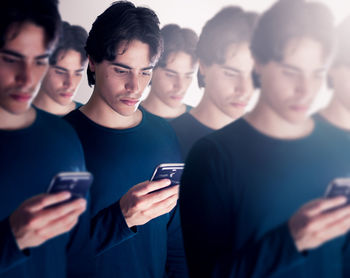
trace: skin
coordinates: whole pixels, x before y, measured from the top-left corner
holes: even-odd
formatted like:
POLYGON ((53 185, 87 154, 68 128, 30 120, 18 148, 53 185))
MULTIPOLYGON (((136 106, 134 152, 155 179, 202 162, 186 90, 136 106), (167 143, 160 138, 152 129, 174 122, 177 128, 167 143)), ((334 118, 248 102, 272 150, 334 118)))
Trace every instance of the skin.
POLYGON ((85 68, 85 62, 80 60, 82 59, 80 52, 71 49, 69 50, 59 52, 56 65, 50 65, 48 70, 42 82, 38 95, 33 102, 35 106, 50 113, 60 115, 64 115, 75 109, 75 104, 73 100, 82 78, 82 74, 85 68))
MULTIPOLYGON (((264 65, 257 63, 257 71, 260 76, 261 88, 261 95, 257 105, 252 112, 245 117, 252 126, 271 137, 283 139, 295 139, 304 137, 312 132, 314 125, 308 113, 311 105, 325 79, 327 64, 322 46, 319 42, 309 38, 291 39, 286 45, 284 57, 281 62, 271 61, 264 65)), ((335 210, 328 211, 345 203, 346 197, 341 196, 330 199, 319 199, 313 200, 301 207, 288 221, 290 232, 294 240, 296 247, 300 252, 318 247, 330 240, 347 232, 350 228, 350 207, 346 206, 335 210)))
POLYGON ((235 120, 243 115, 253 93, 253 88, 251 74, 253 69, 254 63, 249 47, 248 43, 241 43, 228 46, 225 57, 225 62, 221 64, 206 65, 200 61, 200 69, 201 73, 204 77, 205 87, 203 97, 197 107, 196 107, 189 112, 201 123, 213 129, 219 129, 235 120))
MULTIPOLYGON (((12 25, 8 30, 4 45, 0 50, 0 129, 15 130, 24 128, 30 125, 35 121, 36 113, 34 109, 30 106, 35 94, 36 89, 47 69, 48 65, 48 50, 45 44, 45 35, 43 29, 29 22, 26 22, 18 26, 12 25)), ((40 245, 52 238, 68 231, 74 227, 78 220, 79 215, 85 210, 86 205, 86 201, 81 199, 54 208, 46 209, 46 207, 68 199, 70 196, 70 192, 63 192, 56 194, 43 194, 35 196, 23 202, 9 217, 10 226, 18 247, 22 250, 31 247, 35 247, 40 245)))
POLYGON ((182 102, 188 88, 191 84, 197 63, 192 61, 192 57, 184 52, 176 52, 169 55, 166 66, 164 67, 158 67, 153 71, 151 90, 146 100, 142 104, 142 106, 152 113, 165 118, 174 118, 179 116, 186 111, 186 105, 182 102))
POLYGON ((326 119, 332 124, 342 129, 349 131, 350 129, 350 93, 350 67, 343 65, 337 65, 339 66, 332 67, 329 73, 329 77, 332 83, 333 89, 333 98, 329 104, 324 110, 320 112, 322 116, 326 119))
POLYGON ((252 125, 262 132, 270 136, 285 139, 299 138, 307 135, 313 131, 313 122, 310 117, 309 112, 311 106, 321 87, 325 80, 325 77, 328 66, 327 61, 324 56, 322 45, 318 42, 312 39, 306 38, 298 38, 290 41, 286 47, 284 59, 279 62, 275 61, 271 61, 266 64, 262 64, 256 63, 256 71, 260 77, 261 87, 261 95, 255 109, 246 118, 252 125))
MULTIPOLYGON (((149 46, 141 41, 134 40, 128 43, 122 43, 119 49, 116 49, 116 53, 123 53, 116 56, 115 61, 108 61, 104 60, 100 63, 96 63, 90 58, 89 66, 91 71, 95 73, 95 78, 96 82, 92 96, 86 105, 79 109, 89 118, 100 125, 111 128, 120 129, 125 129, 133 127, 139 124, 142 119, 142 113, 138 108, 143 93, 151 78, 153 66, 151 62, 149 46)), ((146 181, 134 186, 121 198, 119 203, 124 217, 128 227, 142 225, 153 219, 170 211, 174 208, 177 202, 179 188, 176 186, 153 192, 155 190, 161 189, 171 184, 169 179, 165 179, 152 182, 146 181)))

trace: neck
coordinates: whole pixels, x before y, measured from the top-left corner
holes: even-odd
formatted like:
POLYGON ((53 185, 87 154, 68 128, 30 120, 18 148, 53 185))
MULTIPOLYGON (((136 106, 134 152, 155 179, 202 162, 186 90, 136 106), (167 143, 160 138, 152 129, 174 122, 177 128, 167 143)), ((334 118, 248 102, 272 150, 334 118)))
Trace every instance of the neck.
POLYGON ((137 126, 141 122, 142 118, 142 113, 140 110, 136 110, 132 115, 128 116, 124 116, 120 114, 111 108, 105 101, 101 99, 95 91, 94 91, 91 97, 88 102, 84 106, 80 108, 81 112, 94 122, 100 125, 108 128, 119 129, 126 129, 131 128, 137 126))
POLYGON ((350 109, 344 106, 337 98, 333 98, 331 102, 328 106, 328 107, 319 113, 329 122, 335 126, 345 130, 350 130, 350 109))
POLYGON ((314 127, 314 121, 310 118, 306 118, 304 121, 296 123, 292 123, 281 117, 273 110, 268 106, 263 103, 264 102, 259 101, 253 111, 247 114, 245 118, 249 123, 259 131, 264 134, 268 136, 280 139, 298 139, 306 136, 312 132, 314 127))
POLYGON ((28 127, 35 121, 36 117, 36 112, 34 108, 30 107, 27 111, 18 115, 9 113, 7 111, 0 109, 0 129, 5 130, 17 130, 22 129, 28 127))
POLYGON ((75 104, 72 100, 68 105, 62 105, 58 103, 55 101, 44 92, 40 90, 36 98, 34 99, 33 104, 38 108, 52 114, 59 115, 64 115, 69 113, 70 112, 75 109, 75 104))
POLYGON ((234 121, 235 120, 224 113, 213 103, 206 92, 204 92, 203 96, 200 102, 197 107, 193 108, 190 112, 196 119, 204 125, 212 129, 216 130, 221 128, 234 121))
POLYGON ((163 118, 175 118, 186 112, 186 105, 182 103, 182 104, 177 107, 173 107, 169 106, 163 102, 158 98, 155 95, 151 90, 147 98, 142 102, 142 106, 149 112, 163 118))

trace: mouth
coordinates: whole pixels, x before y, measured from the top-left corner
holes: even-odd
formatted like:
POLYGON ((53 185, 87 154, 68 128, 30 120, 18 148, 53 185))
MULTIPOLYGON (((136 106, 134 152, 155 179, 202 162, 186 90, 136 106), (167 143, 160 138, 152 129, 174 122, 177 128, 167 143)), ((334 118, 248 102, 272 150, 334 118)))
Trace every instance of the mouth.
POLYGON ((10 97, 15 100, 19 102, 27 102, 31 100, 32 96, 31 94, 24 94, 21 93, 17 94, 11 94, 10 97))
POLYGON ((66 92, 68 93, 60 93, 59 95, 62 97, 67 98, 71 98, 73 95, 73 93, 66 92))
POLYGON ((231 103, 230 103, 233 107, 240 108, 244 108, 249 104, 245 102, 233 102, 231 103))
POLYGON ((171 96, 170 97, 170 98, 177 101, 181 101, 184 97, 184 95, 173 95, 171 96))
POLYGON ((138 104, 140 100, 138 99, 121 99, 120 101, 124 104, 128 106, 134 106, 138 104))
POLYGON ((309 110, 309 106, 307 105, 290 105, 290 107, 289 105, 290 109, 296 112, 304 113, 308 111, 309 110))

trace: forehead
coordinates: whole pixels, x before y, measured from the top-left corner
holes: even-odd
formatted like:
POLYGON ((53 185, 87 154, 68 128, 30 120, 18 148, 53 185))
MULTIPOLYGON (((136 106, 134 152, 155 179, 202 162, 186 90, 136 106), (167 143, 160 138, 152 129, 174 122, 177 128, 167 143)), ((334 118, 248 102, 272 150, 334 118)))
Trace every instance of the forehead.
POLYGON ((288 41, 284 50, 284 56, 281 62, 294 66, 302 68, 311 70, 318 67, 322 67, 326 65, 327 61, 326 56, 324 52, 324 49, 321 43, 311 38, 304 37, 302 38, 298 38, 292 39, 288 41))
POLYGON ((5 41, 3 49, 10 50, 21 54, 26 57, 32 57, 39 56, 45 54, 48 50, 45 44, 45 33, 44 29, 34 24, 30 23, 25 23, 21 24, 15 24, 11 25, 6 34, 5 41))
POLYGON ((69 50, 61 50, 59 53, 58 52, 56 65, 59 66, 68 67, 79 68, 83 67, 85 63, 84 62, 82 59, 82 55, 78 52, 72 49, 67 49, 69 50))
POLYGON ((252 68, 254 63, 253 59, 248 42, 244 42, 246 43, 233 44, 229 45, 226 50, 225 57, 225 62, 221 65, 231 66, 231 67, 249 70, 253 69, 252 68))
POLYGON ((150 49, 149 45, 138 40, 133 40, 129 42, 123 42, 117 47, 116 52, 116 58, 113 62, 121 63, 128 66, 131 68, 139 69, 151 66, 151 58, 150 49))
POLYGON ((168 56, 167 61, 166 68, 174 70, 181 72, 184 71, 188 71, 193 69, 196 63, 189 54, 186 53, 182 51, 178 52, 173 52, 168 56))

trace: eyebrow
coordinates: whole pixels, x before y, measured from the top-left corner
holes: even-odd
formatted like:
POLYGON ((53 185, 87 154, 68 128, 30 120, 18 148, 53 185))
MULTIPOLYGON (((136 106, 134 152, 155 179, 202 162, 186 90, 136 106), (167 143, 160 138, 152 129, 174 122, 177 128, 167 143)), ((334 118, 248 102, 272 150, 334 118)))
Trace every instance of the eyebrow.
POLYGON ((224 69, 238 73, 242 73, 242 71, 236 68, 227 66, 226 65, 222 65, 220 66, 224 69))
MULTIPOLYGON (((167 68, 164 68, 165 71, 175 74, 180 74, 178 72, 167 68)), ((185 75, 189 75, 194 74, 194 71, 190 71, 190 72, 185 73, 185 75)))
MULTIPOLYGON (((58 65, 53 65, 52 67, 63 71, 68 72, 69 70, 63 67, 57 66, 58 65)), ((80 72, 84 71, 84 68, 83 67, 77 70, 74 70, 74 72, 80 72)))
MULTIPOLYGON (((17 58, 24 59, 25 57, 25 56, 15 51, 10 50, 6 49, 2 49, 1 51, 0 49, 0 53, 2 53, 13 56, 17 58)), ((49 54, 47 53, 45 54, 43 54, 35 57, 34 59, 38 60, 45 59, 49 57, 49 54)))
MULTIPOLYGON (((131 70, 133 69, 129 66, 124 64, 114 62, 110 63, 115 66, 121 67, 127 69, 131 70)), ((148 66, 150 67, 141 68, 142 71, 149 70, 154 68, 154 66, 148 66)))
MULTIPOLYGON (((296 71, 296 72, 300 73, 303 71, 298 68, 294 66, 288 64, 282 63, 280 63, 281 66, 290 70, 296 71)), ((316 69, 315 72, 322 72, 326 71, 326 68, 322 67, 323 68, 316 69)))

